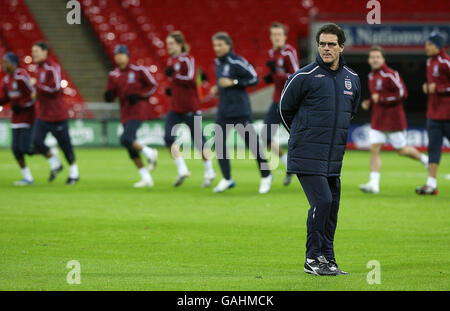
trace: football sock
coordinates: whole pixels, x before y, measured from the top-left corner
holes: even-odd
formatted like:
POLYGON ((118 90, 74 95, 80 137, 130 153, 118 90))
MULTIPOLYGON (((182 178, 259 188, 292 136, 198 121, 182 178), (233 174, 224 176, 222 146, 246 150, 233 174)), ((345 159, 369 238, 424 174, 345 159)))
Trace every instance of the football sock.
POLYGON ((21 171, 22 175, 25 180, 32 181, 33 179, 30 169, 27 167, 25 167, 21 169, 21 171))
POLYGON ((213 171, 212 161, 210 160, 205 160, 204 162, 205 172, 208 172, 209 173, 213 171))
POLYGON ((424 154, 421 155, 421 160, 419 160, 423 163, 422 164, 426 166, 427 164, 428 166, 428 156, 424 154))
POLYGON ((50 166, 51 170, 54 170, 60 167, 61 164, 58 156, 57 155, 57 154, 52 153, 52 156, 49 158, 47 160, 50 166))
POLYGON ((287 166, 287 154, 283 154, 280 158, 283 163, 285 166, 286 168, 287 166))
POLYGON ((183 158, 181 157, 177 157, 179 158, 174 159, 174 161, 176 165, 178 170, 178 174, 180 175, 184 175, 188 173, 188 169, 183 158))
POLYGON ((151 179, 149 171, 144 167, 143 167, 138 170, 140 175, 143 180, 147 180, 147 181, 151 179))
POLYGON ((75 164, 70 165, 69 170, 69 177, 73 179, 78 179, 79 177, 79 172, 77 164, 73 163, 75 164))
POLYGON ((437 188, 437 179, 430 176, 429 176, 427 180, 427 186, 434 188, 437 188))
POLYGON ((150 158, 152 157, 154 153, 154 149, 144 145, 142 149, 142 151, 146 157, 146 158, 150 158))
POLYGON ((379 185, 380 177, 380 172, 371 172, 370 175, 370 183, 377 186, 379 185))

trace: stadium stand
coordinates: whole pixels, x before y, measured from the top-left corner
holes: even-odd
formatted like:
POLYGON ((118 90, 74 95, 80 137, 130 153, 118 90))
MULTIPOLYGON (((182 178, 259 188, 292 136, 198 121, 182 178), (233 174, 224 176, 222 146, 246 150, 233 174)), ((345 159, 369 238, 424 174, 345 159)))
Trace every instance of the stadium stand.
MULTIPOLYGON (((30 54, 32 44, 37 41, 42 40, 46 40, 34 18, 23 0, 0 0, 0 23, 2 26, 0 30, 0 36, 7 49, 15 52, 19 56, 23 66, 33 75, 35 68, 32 62, 30 54)), ((69 113, 72 118, 87 117, 91 116, 86 110, 83 97, 73 82, 62 67, 62 80, 66 102, 69 106, 69 113)), ((53 54, 52 58, 59 63, 57 56, 53 54)))

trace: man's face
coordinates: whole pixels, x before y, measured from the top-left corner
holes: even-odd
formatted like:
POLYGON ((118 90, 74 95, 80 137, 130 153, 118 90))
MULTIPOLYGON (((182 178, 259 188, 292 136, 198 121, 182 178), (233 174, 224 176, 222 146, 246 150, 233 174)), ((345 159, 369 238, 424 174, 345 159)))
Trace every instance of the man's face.
POLYGON ((385 60, 381 52, 379 51, 373 51, 369 52, 368 61, 369 65, 370 65, 372 70, 376 70, 378 69, 384 64, 385 60))
POLYGON ((122 68, 126 67, 129 61, 129 58, 127 54, 123 53, 118 53, 114 55, 114 60, 117 66, 121 68, 122 68))
POLYGON ((337 35, 332 34, 328 34, 322 33, 319 38, 318 48, 319 54, 324 63, 330 66, 334 64, 339 60, 340 53, 342 53, 344 49, 344 46, 339 46, 338 41, 337 35))
POLYGON ((33 46, 32 49, 32 54, 33 62, 36 63, 40 63, 46 60, 48 55, 48 51, 47 50, 43 50, 41 47, 37 46, 33 46))
POLYGON ((276 27, 270 29, 270 39, 274 48, 277 49, 278 49, 284 46, 286 42, 287 37, 285 34, 283 29, 278 27, 276 27))
POLYGON ((181 46, 178 44, 177 43, 174 38, 169 36, 169 37, 166 38, 166 45, 169 55, 176 55, 180 53, 181 51, 181 46))
POLYGON ((230 51, 231 47, 230 45, 226 44, 226 42, 222 40, 213 40, 213 48, 215 53, 217 57, 221 57, 225 55, 230 51))
POLYGON ((14 70, 15 66, 10 63, 10 62, 5 59, 3 59, 2 64, 3 69, 5 72, 10 74, 14 72, 14 70))
POLYGON ((427 56, 431 57, 436 55, 439 54, 439 50, 437 46, 434 44, 428 41, 425 44, 425 51, 427 56))

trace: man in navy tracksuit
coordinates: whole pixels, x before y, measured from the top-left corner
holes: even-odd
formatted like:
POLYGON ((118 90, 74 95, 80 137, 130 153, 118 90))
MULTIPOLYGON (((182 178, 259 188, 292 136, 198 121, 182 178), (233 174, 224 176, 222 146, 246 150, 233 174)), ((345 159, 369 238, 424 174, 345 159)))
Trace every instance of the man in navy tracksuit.
POLYGON ((342 163, 347 141, 347 134, 351 119, 356 112, 360 99, 360 81, 358 75, 352 70, 347 67, 341 54, 344 48, 345 35, 341 28, 334 24, 327 24, 320 28, 316 36, 319 54, 316 61, 304 67, 290 76, 286 84, 281 97, 279 106, 283 124, 290 133, 288 148, 288 173, 297 174, 311 207, 308 213, 307 228, 306 258, 304 268, 305 272, 316 275, 330 275, 347 274, 339 269, 335 259, 333 245, 340 199, 340 175, 342 163))
POLYGON ((270 189, 272 178, 267 162, 262 153, 260 147, 259 138, 251 123, 251 110, 250 103, 246 87, 256 85, 258 81, 257 75, 253 67, 243 58, 235 54, 232 49, 232 41, 229 35, 224 32, 218 32, 212 38, 214 50, 216 54, 216 74, 217 84, 210 92, 215 95, 219 93, 219 102, 216 122, 215 143, 216 152, 223 177, 213 192, 222 192, 235 186, 231 174, 230 165, 226 150, 226 141, 227 133, 233 126, 244 139, 246 144, 251 150, 257 160, 261 175, 261 180, 259 193, 267 193, 270 189))

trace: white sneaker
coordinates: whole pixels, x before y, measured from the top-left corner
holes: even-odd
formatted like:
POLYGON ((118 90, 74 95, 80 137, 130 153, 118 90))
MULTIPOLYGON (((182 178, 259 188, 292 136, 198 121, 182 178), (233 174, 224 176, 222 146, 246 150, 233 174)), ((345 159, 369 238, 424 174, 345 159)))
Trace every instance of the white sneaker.
POLYGON ((208 171, 210 172, 205 172, 204 177, 204 181, 202 187, 210 187, 216 176, 215 172, 213 171, 208 171))
POLYGON ((181 186, 185 179, 189 177, 190 176, 190 172, 188 170, 187 172, 183 174, 179 174, 176 179, 173 185, 175 187, 181 186))
POLYGON ((379 186, 373 184, 369 182, 370 183, 360 185, 359 188, 362 192, 369 193, 378 194, 379 192, 379 186))
POLYGON ((147 158, 148 162, 148 169, 151 173, 155 168, 157 163, 158 152, 157 150, 153 148, 152 151, 153 151, 150 157, 147 158))
POLYGON ((29 186, 34 184, 34 181, 32 180, 22 179, 18 181, 16 181, 14 182, 14 186, 20 186, 18 187, 25 186, 29 186))
POLYGON ((153 187, 154 185, 154 183, 152 179, 151 178, 149 179, 140 179, 142 180, 134 184, 134 188, 140 188, 149 187, 153 187))
POLYGON ((273 176, 270 174, 269 176, 262 178, 261 179, 259 191, 260 194, 263 194, 268 193, 271 187, 271 183, 272 183, 273 176))
POLYGON ((214 189, 213 191, 216 193, 224 192, 225 191, 234 187, 235 186, 235 182, 231 179, 229 180, 222 178, 219 183, 214 189))

